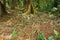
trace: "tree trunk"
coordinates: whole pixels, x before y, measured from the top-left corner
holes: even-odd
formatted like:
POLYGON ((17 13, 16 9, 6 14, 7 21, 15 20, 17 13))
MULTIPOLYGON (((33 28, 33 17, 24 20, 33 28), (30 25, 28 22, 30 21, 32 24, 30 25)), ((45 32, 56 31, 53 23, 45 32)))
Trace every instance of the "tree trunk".
POLYGON ((11 9, 15 9, 15 6, 16 8, 18 4, 18 0, 11 0, 11 6, 10 4, 11 8, 11 9))
POLYGON ((2 16, 6 14, 7 14, 6 8, 3 0, 3 4, 0 0, 0 16, 2 16))
POLYGON ((33 8, 32 0, 28 0, 27 2, 26 9, 26 13, 30 13, 34 14, 34 6, 33 8))

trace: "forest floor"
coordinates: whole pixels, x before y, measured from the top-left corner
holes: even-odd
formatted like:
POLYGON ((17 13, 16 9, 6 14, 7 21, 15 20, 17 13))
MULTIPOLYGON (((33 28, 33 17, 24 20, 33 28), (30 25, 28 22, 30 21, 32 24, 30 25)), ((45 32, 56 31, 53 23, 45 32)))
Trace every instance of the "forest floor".
POLYGON ((48 37, 54 35, 53 29, 54 30, 58 30, 56 31, 60 32, 60 18, 56 16, 52 15, 54 14, 49 14, 41 12, 38 13, 38 16, 37 14, 35 15, 30 14, 28 15, 27 13, 27 15, 19 13, 21 12, 17 10, 18 11, 15 10, 10 12, 14 15, 7 15, 1 18, 0 21, 0 40, 7 40, 5 39, 12 40, 37 40, 38 34, 36 33, 43 33, 44 34, 46 38, 45 39, 47 40, 48 37), (13 39, 9 39, 12 37, 10 37, 12 33, 14 30, 21 33, 19 34, 21 35, 15 35, 17 36, 13 39), (9 37, 9 38, 8 39, 8 37, 9 37))

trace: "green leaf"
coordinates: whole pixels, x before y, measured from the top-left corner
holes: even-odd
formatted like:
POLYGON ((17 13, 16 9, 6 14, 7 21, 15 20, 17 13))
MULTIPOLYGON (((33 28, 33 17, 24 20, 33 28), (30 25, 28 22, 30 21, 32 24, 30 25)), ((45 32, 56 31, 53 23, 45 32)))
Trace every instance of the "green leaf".
POLYGON ((39 40, 44 40, 45 38, 44 34, 42 33, 43 34, 39 34, 38 39, 39 40))
POLYGON ((50 40, 54 40, 54 38, 55 37, 51 36, 47 39, 50 40))
POLYGON ((58 36, 59 34, 59 32, 55 30, 54 31, 55 35, 58 36))
POLYGON ((12 33, 12 37, 15 37, 17 33, 18 32, 14 30, 12 33))
POLYGON ((19 37, 21 33, 20 32, 16 33, 18 34, 19 37))

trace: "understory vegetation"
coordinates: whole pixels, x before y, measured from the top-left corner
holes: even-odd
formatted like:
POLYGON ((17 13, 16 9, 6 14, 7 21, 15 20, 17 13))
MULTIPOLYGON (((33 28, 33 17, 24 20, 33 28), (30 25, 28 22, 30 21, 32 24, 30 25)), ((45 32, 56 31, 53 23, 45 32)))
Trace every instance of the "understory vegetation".
POLYGON ((0 40, 60 40, 60 0, 0 0, 0 40))

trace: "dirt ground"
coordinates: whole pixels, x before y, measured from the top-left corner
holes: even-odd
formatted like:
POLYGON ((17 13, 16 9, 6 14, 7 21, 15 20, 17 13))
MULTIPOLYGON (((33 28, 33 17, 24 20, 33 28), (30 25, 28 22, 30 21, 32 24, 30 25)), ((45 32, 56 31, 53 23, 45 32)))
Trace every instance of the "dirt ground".
MULTIPOLYGON (((59 28, 60 24, 59 26, 60 22, 60 18, 51 14, 51 15, 41 12, 40 11, 38 15, 34 15, 30 14, 32 15, 27 15, 19 13, 19 11, 12 11, 11 13, 14 15, 7 15, 1 18, 0 19, 0 40, 6 40, 7 38, 5 37, 11 35, 13 30, 16 29, 16 31, 20 32, 21 33, 20 36, 16 36, 14 40, 32 40, 37 40, 38 34, 39 33, 44 33, 44 34, 46 38, 46 40, 47 40, 48 37, 54 35, 53 29, 54 31, 54 29, 58 31, 59 33, 60 31, 60 26, 59 28), (40 16, 39 17, 39 15, 40 15, 40 16)), ((12 40, 14 39, 10 39, 11 40, 12 40)), ((8 40, 9 40, 9 39, 8 39, 8 40)))

